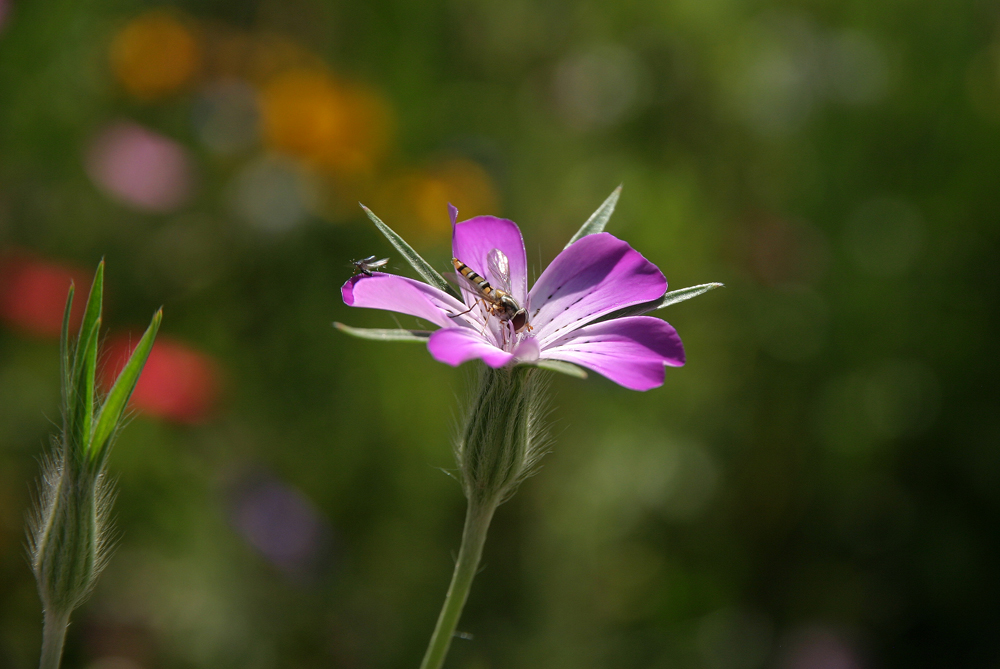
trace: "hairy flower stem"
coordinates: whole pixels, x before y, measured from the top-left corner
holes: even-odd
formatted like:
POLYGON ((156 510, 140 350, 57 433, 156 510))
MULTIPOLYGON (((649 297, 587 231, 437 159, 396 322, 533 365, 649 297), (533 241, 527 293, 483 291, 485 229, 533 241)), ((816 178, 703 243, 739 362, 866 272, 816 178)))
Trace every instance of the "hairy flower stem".
POLYGON ((62 389, 63 433, 54 441, 52 453, 44 459, 36 508, 29 518, 29 542, 31 561, 44 611, 43 643, 40 662, 41 669, 58 669, 70 615, 89 596, 108 557, 109 542, 108 513, 113 495, 105 475, 108 452, 121 429, 127 404, 152 347, 163 313, 158 311, 105 396, 97 389, 96 378, 103 297, 104 261, 98 265, 87 301, 78 337, 71 339, 69 331, 75 288, 71 285, 68 292, 60 340, 60 378, 62 389))
POLYGON ((459 475, 468 504, 461 546, 449 590, 420 669, 441 669, 479 564, 488 529, 496 508, 513 494, 520 482, 533 472, 548 443, 541 420, 544 413, 543 386, 534 368, 519 367, 494 369, 482 366, 455 447, 459 475))
POLYGON ((475 501, 469 501, 461 545, 450 586, 436 625, 421 665, 421 669, 439 669, 443 665, 480 561, 489 526, 497 505, 496 503, 481 504, 475 501))
POLYGON ((64 643, 69 620, 69 613, 61 614, 46 610, 44 618, 43 637, 40 665, 40 669, 59 669, 64 643))

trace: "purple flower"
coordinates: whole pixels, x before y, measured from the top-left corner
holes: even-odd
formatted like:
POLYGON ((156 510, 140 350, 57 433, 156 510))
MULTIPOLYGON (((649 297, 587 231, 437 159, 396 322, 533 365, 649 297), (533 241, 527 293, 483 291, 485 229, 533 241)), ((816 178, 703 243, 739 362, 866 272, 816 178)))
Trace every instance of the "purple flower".
POLYGON ((347 305, 393 311, 415 316, 441 326, 428 337, 428 348, 435 359, 455 366, 477 357, 494 369, 510 364, 544 364, 546 360, 572 363, 594 371, 629 389, 646 390, 663 385, 666 366, 682 366, 686 358, 677 330, 661 319, 645 316, 606 317, 636 305, 653 304, 664 297, 668 283, 658 268, 623 241, 606 232, 584 235, 561 252, 528 290, 526 251, 520 231, 513 221, 483 215, 458 223, 456 210, 450 206, 453 228, 453 255, 496 288, 503 287, 528 314, 528 326, 518 332, 472 289, 472 284, 459 277, 463 302, 435 286, 387 273, 358 274, 345 283, 341 292, 347 305), (510 278, 496 275, 496 264, 487 261, 494 248, 506 256, 510 278))

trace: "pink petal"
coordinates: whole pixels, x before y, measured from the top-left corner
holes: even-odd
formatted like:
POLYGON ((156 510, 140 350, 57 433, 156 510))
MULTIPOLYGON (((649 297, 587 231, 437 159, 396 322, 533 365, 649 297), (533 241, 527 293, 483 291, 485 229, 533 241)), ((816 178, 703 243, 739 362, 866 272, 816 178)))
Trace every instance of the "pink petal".
POLYGON ((474 271, 488 279, 495 288, 500 286, 494 284, 496 277, 489 276, 487 272, 487 254, 494 248, 498 249, 507 256, 509 263, 512 294, 521 306, 526 305, 527 291, 527 268, 525 246, 520 232, 516 224, 512 221, 491 216, 478 216, 453 226, 453 256, 462 261, 474 271))
POLYGON ((481 333, 472 328, 460 327, 441 328, 432 334, 428 342, 428 348, 431 354, 436 360, 455 366, 467 361, 478 358, 483 360, 489 366, 495 368, 502 367, 513 359, 513 354, 505 352, 485 340, 481 333))
POLYGON ((540 357, 574 363, 592 370, 627 388, 638 390, 647 390, 664 384, 665 366, 682 366, 686 360, 683 345, 675 329, 666 322, 654 317, 636 316, 610 320, 580 328, 559 339, 550 347, 544 347, 540 357))
POLYGON ((525 337, 517 345, 513 353, 515 358, 518 363, 535 363, 540 357, 540 348, 535 338, 531 337, 525 337))
POLYGON ((624 307, 660 298, 666 292, 667 282, 659 269, 626 243, 608 233, 597 233, 582 238, 560 253, 542 274, 532 288, 529 301, 532 306, 530 322, 544 350, 555 339, 603 315, 624 307))
POLYGON ((380 309, 416 316, 443 327, 454 327, 458 324, 474 324, 466 315, 451 319, 447 313, 457 314, 467 309, 464 305, 442 291, 427 284, 408 278, 386 273, 373 272, 371 276, 360 274, 352 277, 342 286, 342 295, 345 303, 350 306, 380 309))

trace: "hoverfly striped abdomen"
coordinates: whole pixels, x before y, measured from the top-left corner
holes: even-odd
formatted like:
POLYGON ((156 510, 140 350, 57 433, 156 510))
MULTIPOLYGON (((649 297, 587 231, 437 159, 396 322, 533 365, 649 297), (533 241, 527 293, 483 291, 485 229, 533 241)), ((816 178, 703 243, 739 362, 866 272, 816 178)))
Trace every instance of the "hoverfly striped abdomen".
POLYGON ((492 271, 504 285, 505 289, 493 288, 485 278, 474 271, 459 259, 453 257, 453 265, 458 273, 467 280, 473 289, 488 306, 489 313, 497 317, 504 322, 511 322, 515 332, 520 332, 526 327, 530 329, 526 310, 522 308, 509 292, 510 283, 509 268, 506 257, 499 250, 495 249, 490 252, 488 263, 492 271))
POLYGON ((453 258, 453 264, 455 268, 459 273, 473 284, 482 295, 489 296, 495 292, 493 288, 485 278, 474 271, 464 263, 456 258, 453 258))

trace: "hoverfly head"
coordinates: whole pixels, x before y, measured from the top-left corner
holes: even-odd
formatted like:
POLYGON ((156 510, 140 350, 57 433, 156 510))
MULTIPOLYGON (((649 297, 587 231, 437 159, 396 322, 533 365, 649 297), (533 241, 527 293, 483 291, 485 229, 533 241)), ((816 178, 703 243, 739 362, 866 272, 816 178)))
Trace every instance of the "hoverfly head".
POLYGON ((527 310, 521 307, 513 316, 510 320, 515 333, 520 333, 528 324, 528 317, 527 310))

